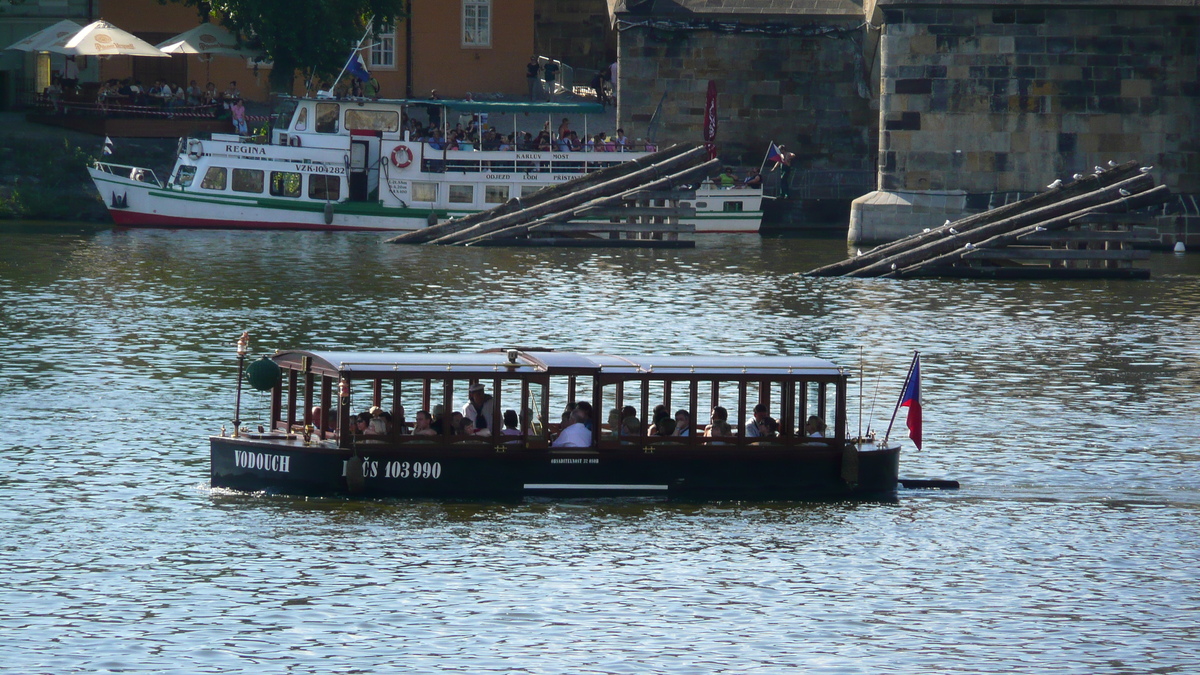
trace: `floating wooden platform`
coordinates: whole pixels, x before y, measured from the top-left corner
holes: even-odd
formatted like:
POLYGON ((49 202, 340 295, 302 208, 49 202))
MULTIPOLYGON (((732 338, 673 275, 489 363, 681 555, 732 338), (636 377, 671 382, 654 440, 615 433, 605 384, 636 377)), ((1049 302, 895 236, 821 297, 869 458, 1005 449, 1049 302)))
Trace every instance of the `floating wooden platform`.
POLYGON ((558 185, 547 187, 523 199, 514 199, 493 209, 397 236, 387 241, 394 243, 427 243, 445 245, 563 246, 677 248, 694 247, 695 242, 679 239, 680 234, 695 233, 694 225, 681 223, 682 219, 695 217, 695 207, 680 205, 681 201, 695 199, 695 191, 691 188, 719 166, 718 160, 705 161, 708 151, 694 144, 678 144, 644 157, 600 170, 558 185))
POLYGON ((1166 186, 1154 186, 1154 179, 1135 162, 1128 162, 1007 205, 915 234, 875 248, 859 256, 809 271, 810 276, 909 277, 1030 278, 1149 278, 1149 269, 1134 267, 1134 262, 1149 259, 1149 252, 1134 247, 1159 245, 1159 234, 1146 226, 1151 219, 1134 211, 1167 202, 1170 195, 1166 186))

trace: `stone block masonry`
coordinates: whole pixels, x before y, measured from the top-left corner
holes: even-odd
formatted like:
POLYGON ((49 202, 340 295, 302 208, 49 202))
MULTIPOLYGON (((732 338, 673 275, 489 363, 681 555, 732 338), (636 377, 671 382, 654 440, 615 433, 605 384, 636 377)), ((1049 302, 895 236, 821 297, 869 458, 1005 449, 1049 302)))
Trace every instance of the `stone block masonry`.
POLYGON ((623 25, 617 38, 622 80, 617 122, 633 137, 647 137, 649 123, 661 99, 663 107, 657 126, 657 142, 700 141, 708 80, 717 81, 719 128, 717 140, 721 157, 731 163, 759 166, 770 141, 784 144, 797 154, 797 175, 823 172, 862 175, 873 185, 878 114, 873 104, 863 52, 865 31, 861 16, 826 16, 822 17, 788 17, 785 24, 742 17, 715 30, 710 22, 675 21, 670 25, 623 25))
POLYGON ((1181 2, 1035 4, 1022 2, 984 5, 948 0, 879 0, 882 12, 879 183, 880 190, 952 190, 975 194, 1038 191, 1057 178, 1092 172, 1094 166, 1134 159, 1156 166, 1155 173, 1175 193, 1200 193, 1200 80, 1197 68, 1197 46, 1200 42, 1200 11, 1181 2))

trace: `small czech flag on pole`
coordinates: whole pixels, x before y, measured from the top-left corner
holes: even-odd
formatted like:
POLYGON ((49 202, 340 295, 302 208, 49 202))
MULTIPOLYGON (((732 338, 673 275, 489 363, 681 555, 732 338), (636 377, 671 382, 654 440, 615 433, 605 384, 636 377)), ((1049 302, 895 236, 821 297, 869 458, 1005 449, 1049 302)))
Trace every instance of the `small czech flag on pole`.
POLYGON ((783 161, 783 156, 782 152, 778 146, 772 142, 771 142, 768 149, 766 161, 779 163, 783 161))
POLYGON ((113 154, 113 150, 114 144, 110 137, 106 136, 103 147, 103 155, 109 155, 113 154))
POLYGON ((908 407, 906 424, 909 430, 909 436, 919 450, 922 444, 922 411, 920 397, 920 366, 919 353, 914 356, 914 359, 906 387, 901 398, 901 407, 908 407))

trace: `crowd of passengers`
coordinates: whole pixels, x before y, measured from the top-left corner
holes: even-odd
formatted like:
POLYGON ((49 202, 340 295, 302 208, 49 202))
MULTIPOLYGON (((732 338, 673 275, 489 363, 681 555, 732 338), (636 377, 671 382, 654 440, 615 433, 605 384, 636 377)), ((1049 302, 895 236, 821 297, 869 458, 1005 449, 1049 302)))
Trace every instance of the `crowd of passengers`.
POLYGON ((402 118, 403 129, 408 132, 410 141, 428 143, 433 150, 536 151, 581 152, 620 152, 636 150, 656 151, 656 146, 643 143, 640 139, 632 142, 620 127, 613 136, 604 131, 582 137, 570 127, 569 118, 564 118, 557 131, 552 131, 548 121, 536 136, 530 132, 502 133, 493 126, 487 125, 487 114, 462 114, 453 128, 443 130, 440 118, 432 113, 429 125, 424 125, 406 114, 402 118))
MULTIPOLYGON (((442 404, 417 412, 410 430, 405 420, 403 407, 394 414, 375 406, 352 417, 351 434, 365 438, 390 436, 396 433, 418 436, 440 436, 446 433, 448 424, 450 433, 457 436, 491 436, 495 423, 495 403, 483 384, 475 383, 468 390, 469 401, 462 409, 446 415, 442 404)), ((666 405, 659 404, 652 413, 653 422, 646 429, 633 406, 610 409, 604 438, 611 439, 654 437, 688 437, 695 434, 714 439, 736 438, 738 434, 729 423, 727 409, 721 406, 712 408, 709 422, 702 431, 693 424, 691 413, 683 408, 671 415, 666 405)), ((590 447, 597 418, 590 403, 580 400, 565 407, 558 430, 551 432, 552 447, 590 447)), ((780 430, 778 422, 769 415, 768 405, 760 403, 754 407, 753 416, 745 425, 744 436, 759 442, 778 437, 780 430)), ((520 436, 522 425, 535 435, 532 411, 527 409, 523 420, 514 409, 508 409, 501 418, 501 436, 520 436)), ((818 415, 810 415, 796 435, 813 438, 824 438, 826 425, 818 415)), ((336 414, 326 416, 320 406, 314 406, 311 418, 316 429, 336 430, 336 414)))

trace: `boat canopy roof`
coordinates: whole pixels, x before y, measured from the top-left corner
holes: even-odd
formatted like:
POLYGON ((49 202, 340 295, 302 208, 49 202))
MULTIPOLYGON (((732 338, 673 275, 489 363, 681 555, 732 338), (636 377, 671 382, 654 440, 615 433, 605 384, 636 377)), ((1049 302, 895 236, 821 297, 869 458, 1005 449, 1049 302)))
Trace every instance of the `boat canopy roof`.
POLYGON ((282 97, 298 101, 307 100, 322 102, 365 103, 404 106, 418 105, 427 106, 442 106, 453 111, 504 113, 544 113, 567 114, 601 114, 606 108, 598 102, 567 102, 563 101, 545 102, 515 101, 482 101, 459 99, 394 99, 390 98, 378 99, 335 99, 308 97, 282 97))
POLYGON ((313 371, 329 375, 346 374, 356 377, 393 377, 400 373, 441 373, 453 377, 487 377, 499 374, 599 375, 616 379, 662 376, 708 376, 732 379, 751 377, 838 377, 842 370, 832 362, 812 357, 794 356, 728 356, 708 355, 686 356, 623 356, 603 354, 594 355, 522 348, 502 348, 473 353, 425 353, 314 351, 280 351, 272 359, 284 367, 299 368, 302 357, 310 357, 313 371))

